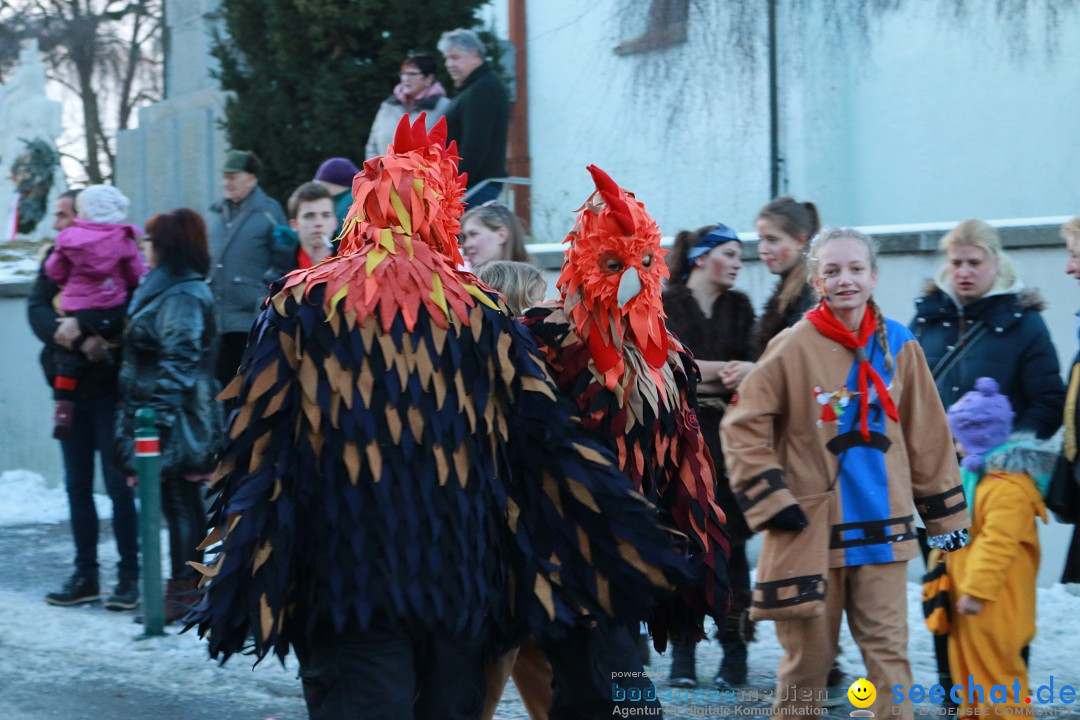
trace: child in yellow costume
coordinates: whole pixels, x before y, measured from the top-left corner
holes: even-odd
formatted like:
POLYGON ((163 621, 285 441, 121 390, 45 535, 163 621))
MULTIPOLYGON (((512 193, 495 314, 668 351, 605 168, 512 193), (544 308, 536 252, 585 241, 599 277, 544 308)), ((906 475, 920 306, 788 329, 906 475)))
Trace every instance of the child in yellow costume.
POLYGON ((1046 520, 1044 498, 1058 453, 1047 443, 1021 433, 1010 436, 1014 414, 1010 404, 993 379, 984 377, 976 381, 975 388, 950 407, 947 417, 963 458, 962 481, 967 502, 972 511, 971 542, 965 547, 948 554, 946 563, 955 610, 948 642, 951 674, 955 683, 963 688, 958 698, 962 711, 981 707, 994 714, 991 705, 1030 708, 1024 701, 1028 695, 1027 646, 1035 636, 1036 582, 1040 556, 1036 517, 1046 520), (1006 686, 1005 697, 992 691, 994 685, 1006 686))

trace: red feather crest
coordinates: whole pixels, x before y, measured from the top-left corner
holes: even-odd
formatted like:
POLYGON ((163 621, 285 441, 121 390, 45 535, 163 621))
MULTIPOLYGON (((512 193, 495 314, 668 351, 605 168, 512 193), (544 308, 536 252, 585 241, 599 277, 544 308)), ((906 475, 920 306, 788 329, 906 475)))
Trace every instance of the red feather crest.
POLYGON ((424 113, 410 126, 408 115, 402 117, 387 155, 368 160, 353 182, 353 202, 340 237, 339 254, 310 269, 292 272, 281 293, 308 294, 316 285, 325 284, 327 311, 331 316, 336 303, 345 298, 347 312, 354 311, 359 321, 378 311, 384 328, 388 329, 399 314, 412 331, 422 303, 437 324, 445 328, 452 315, 467 325, 469 310, 477 301, 498 308, 477 286, 474 276, 458 269, 462 264, 457 241, 463 207, 464 176, 457 173, 458 159, 455 144, 445 147, 446 125, 442 117, 429 133, 426 129, 424 113))
POLYGON ((589 343, 596 369, 605 376, 605 384, 613 388, 625 370, 624 355, 626 345, 636 347, 650 367, 659 368, 668 360, 669 343, 661 300, 662 282, 669 274, 663 259, 667 252, 660 247, 661 234, 658 225, 634 196, 621 188, 600 168, 588 166, 597 189, 579 212, 575 225, 565 241, 569 246, 558 283, 564 307, 579 336, 589 343), (618 297, 623 280, 635 281, 641 285, 635 297, 620 305, 618 297))

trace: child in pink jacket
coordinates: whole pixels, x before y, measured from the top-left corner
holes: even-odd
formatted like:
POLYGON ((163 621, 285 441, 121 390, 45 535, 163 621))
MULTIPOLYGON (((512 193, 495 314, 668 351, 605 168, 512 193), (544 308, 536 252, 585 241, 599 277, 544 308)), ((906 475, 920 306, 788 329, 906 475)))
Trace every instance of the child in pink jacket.
MULTIPOLYGON (((82 191, 76 199, 77 217, 73 225, 60 232, 44 267, 45 275, 62 288, 59 298, 60 312, 78 319, 82 336, 97 335, 108 343, 122 333, 128 300, 147 270, 136 241, 143 233, 138 227, 125 223, 129 201, 118 189, 107 185, 93 185, 82 191)), ((53 351, 56 370, 54 385, 54 437, 65 438, 73 419, 75 391, 88 362, 80 351, 57 348, 53 351)))

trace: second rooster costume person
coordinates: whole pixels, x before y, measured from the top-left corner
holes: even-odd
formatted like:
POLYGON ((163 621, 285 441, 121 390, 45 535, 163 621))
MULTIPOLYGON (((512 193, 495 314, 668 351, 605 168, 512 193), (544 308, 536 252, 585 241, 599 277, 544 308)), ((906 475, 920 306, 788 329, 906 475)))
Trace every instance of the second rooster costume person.
POLYGON ((659 228, 640 202, 597 167, 589 166, 597 189, 584 205, 566 241, 569 245, 558 285, 560 300, 528 311, 525 321, 546 357, 560 388, 576 399, 585 426, 612 445, 633 487, 659 506, 663 520, 686 537, 686 555, 699 566, 700 578, 650 616, 650 625, 658 651, 663 649, 670 633, 702 637, 702 621, 706 613, 721 621, 731 600, 727 575, 728 538, 723 526, 725 516, 714 500, 714 470, 696 418, 696 373, 691 355, 665 327, 660 286, 667 273, 659 228))
POLYGON ((551 625, 572 624, 583 608, 600 616, 645 612, 656 592, 674 584, 684 567, 650 505, 627 486, 610 453, 583 432, 571 404, 559 394, 530 336, 498 299, 460 266, 456 242, 463 189, 454 147, 446 148, 442 121, 427 135, 422 114, 414 127, 403 121, 387 156, 369 160, 353 183, 354 205, 345 223, 339 255, 284 279, 252 330, 240 375, 225 393, 237 400, 216 481, 209 542, 221 542, 217 558, 203 571, 209 578, 206 596, 192 617, 215 657, 225 659, 254 642, 254 655, 297 653, 311 717, 474 718, 483 696, 482 655, 551 625))

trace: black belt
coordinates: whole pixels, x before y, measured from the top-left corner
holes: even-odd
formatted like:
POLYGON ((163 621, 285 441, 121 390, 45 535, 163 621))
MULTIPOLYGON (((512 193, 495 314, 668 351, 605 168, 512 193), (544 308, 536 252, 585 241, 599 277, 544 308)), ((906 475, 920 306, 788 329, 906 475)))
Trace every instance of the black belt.
POLYGON ((745 512, 751 507, 755 505, 774 492, 788 488, 783 480, 783 471, 774 468, 763 472, 751 480, 745 491, 740 491, 735 494, 735 498, 740 508, 745 512))
POLYGON ((945 492, 930 496, 914 498, 915 505, 924 521, 939 519, 960 512, 966 508, 966 501, 963 495, 963 488, 959 485, 945 492), (959 502, 951 506, 947 502, 956 495, 960 496, 959 502))
POLYGON ((832 534, 830 542, 830 549, 839 549, 887 543, 895 543, 915 539, 917 535, 914 527, 912 515, 903 517, 872 521, 836 524, 832 525, 832 534), (862 530, 861 537, 847 539, 843 538, 845 532, 862 530), (902 526, 902 530, 898 532, 888 532, 893 526, 902 526))
POLYGON ((775 581, 754 583, 752 606, 764 609, 782 608, 819 600, 824 600, 827 583, 826 579, 821 575, 810 575, 775 581), (779 598, 779 591, 789 587, 795 587, 795 593, 792 597, 779 598))

